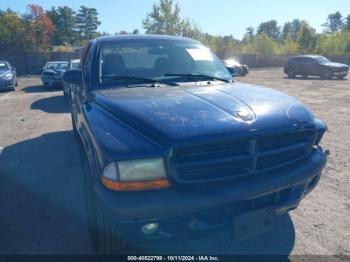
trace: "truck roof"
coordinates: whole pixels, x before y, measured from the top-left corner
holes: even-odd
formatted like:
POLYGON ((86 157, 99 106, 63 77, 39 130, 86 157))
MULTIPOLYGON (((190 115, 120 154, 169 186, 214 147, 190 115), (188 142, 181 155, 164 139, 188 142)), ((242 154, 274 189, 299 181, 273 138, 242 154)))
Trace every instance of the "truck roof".
POLYGON ((129 41, 142 40, 165 40, 178 41, 191 42, 198 43, 198 41, 189 38, 176 36, 163 35, 145 34, 126 34, 124 35, 120 35, 106 36, 98 37, 97 40, 99 42, 111 42, 122 41, 126 41, 131 40, 129 41))
POLYGON ((294 56, 290 58, 304 58, 302 57, 309 58, 314 58, 323 57, 320 55, 296 55, 298 56, 294 56))

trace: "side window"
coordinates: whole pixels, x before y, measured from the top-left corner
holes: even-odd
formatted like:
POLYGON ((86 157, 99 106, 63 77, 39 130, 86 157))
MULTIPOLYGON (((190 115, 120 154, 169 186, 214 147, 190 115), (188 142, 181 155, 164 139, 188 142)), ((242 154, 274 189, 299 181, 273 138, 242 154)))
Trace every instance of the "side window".
POLYGON ((306 57, 304 58, 303 59, 303 63, 306 64, 311 64, 315 62, 316 61, 312 58, 310 57, 306 57))
POLYGON ((309 63, 311 64, 318 63, 316 62, 318 61, 313 58, 309 58, 309 63))
POLYGON ((303 57, 301 58, 299 58, 298 61, 299 63, 306 64, 307 63, 307 59, 303 57))
POLYGON ((301 57, 293 59, 293 63, 296 64, 304 63, 303 62, 303 58, 299 58, 301 57))

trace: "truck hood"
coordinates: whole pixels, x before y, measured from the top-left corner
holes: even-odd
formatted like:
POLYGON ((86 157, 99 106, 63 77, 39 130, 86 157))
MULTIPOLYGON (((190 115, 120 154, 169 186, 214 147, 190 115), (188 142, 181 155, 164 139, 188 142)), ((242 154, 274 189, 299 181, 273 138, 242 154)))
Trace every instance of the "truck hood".
POLYGON ((118 88, 95 91, 93 93, 95 103, 111 113, 144 135, 162 142, 166 141, 174 143, 174 141, 191 141, 195 138, 199 140, 211 137, 218 138, 218 136, 247 135, 247 132, 273 131, 284 130, 294 128, 304 123, 313 123, 314 119, 310 111, 297 100, 277 91, 268 88, 247 84, 235 83, 215 85, 182 87, 134 88, 118 88))

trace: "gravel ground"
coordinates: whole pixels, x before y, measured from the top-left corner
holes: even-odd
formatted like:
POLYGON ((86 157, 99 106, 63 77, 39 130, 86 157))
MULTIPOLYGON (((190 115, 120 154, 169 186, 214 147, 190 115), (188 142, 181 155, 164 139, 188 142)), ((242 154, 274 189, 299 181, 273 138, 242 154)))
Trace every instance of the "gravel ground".
MULTIPOLYGON (((82 176, 79 159, 78 146, 72 135, 68 105, 60 90, 49 91, 42 88, 39 77, 21 77, 16 91, 0 93, 0 225, 0 254, 89 254, 93 252, 88 239, 85 204, 82 186, 82 176)), ((193 254, 258 254, 337 255, 341 261, 340 255, 350 255, 350 186, 349 182, 350 142, 349 136, 350 124, 350 85, 348 80, 333 80, 325 81, 315 78, 290 80, 284 78, 281 68, 276 69, 254 70, 247 77, 236 80, 272 87, 296 97, 309 106, 314 113, 328 124, 329 130, 323 141, 323 146, 331 151, 329 162, 318 187, 303 201, 298 209, 277 219, 275 229, 265 234, 237 243, 231 240, 229 232, 214 235, 194 241, 177 243, 177 245, 163 245, 150 248, 152 253, 193 254)))

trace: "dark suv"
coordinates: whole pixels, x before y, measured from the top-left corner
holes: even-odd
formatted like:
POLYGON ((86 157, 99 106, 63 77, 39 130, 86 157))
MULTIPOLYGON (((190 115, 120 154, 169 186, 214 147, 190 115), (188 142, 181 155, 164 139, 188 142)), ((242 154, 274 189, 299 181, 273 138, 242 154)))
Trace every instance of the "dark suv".
POLYGON ((319 145, 327 126, 318 119, 302 104, 293 98, 272 89, 232 81, 232 77, 220 60, 208 49, 195 40, 178 37, 149 35, 102 36, 90 42, 83 53, 81 62, 82 70, 67 71, 64 75, 65 81, 72 84, 70 98, 73 132, 80 140, 85 181, 90 232, 94 245, 100 253, 119 252, 126 242, 148 243, 173 239, 193 238, 221 229, 230 230, 236 239, 243 239, 272 229, 275 217, 296 208, 304 197, 317 185, 326 162, 327 154, 319 145))
POLYGON ((284 68, 284 72, 288 75, 289 78, 294 78, 298 75, 302 75, 305 79, 308 76, 319 76, 324 79, 330 79, 333 77, 337 77, 338 79, 342 79, 348 74, 349 66, 345 64, 331 62, 326 58, 322 56, 302 55, 304 56, 299 56, 291 57, 288 61, 284 68))

